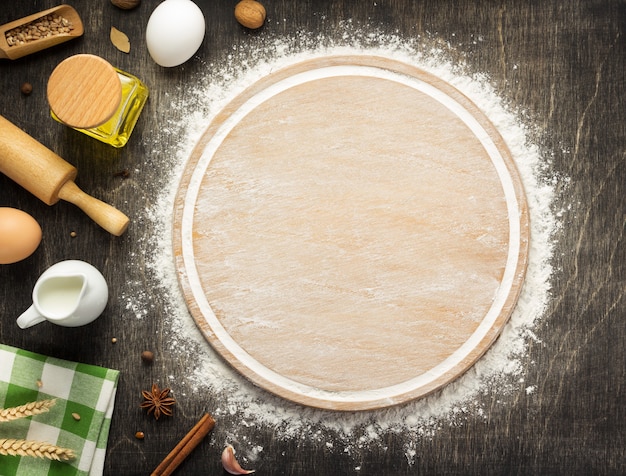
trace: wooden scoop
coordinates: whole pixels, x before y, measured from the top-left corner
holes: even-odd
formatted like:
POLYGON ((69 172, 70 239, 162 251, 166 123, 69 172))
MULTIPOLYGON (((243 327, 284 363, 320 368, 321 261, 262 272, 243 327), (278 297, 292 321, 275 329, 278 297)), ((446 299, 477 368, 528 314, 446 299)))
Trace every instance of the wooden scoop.
POLYGON ((73 203, 81 209, 100 226, 114 235, 119 236, 124 233, 129 223, 129 218, 117 209, 83 192, 74 182, 77 173, 77 169, 6 119, 0 116, 0 172, 6 175, 44 202, 49 205, 55 204, 60 199, 73 203))
POLYGON ((0 58, 9 59, 13 60, 28 55, 81 36, 84 31, 82 22, 76 10, 72 7, 68 5, 61 5, 56 7, 28 16, 0 26, 0 58), (42 18, 50 14, 54 14, 60 16, 72 25, 72 29, 68 32, 60 33, 50 36, 34 40, 27 41, 22 44, 10 45, 7 40, 7 33, 16 28, 25 26, 42 18))

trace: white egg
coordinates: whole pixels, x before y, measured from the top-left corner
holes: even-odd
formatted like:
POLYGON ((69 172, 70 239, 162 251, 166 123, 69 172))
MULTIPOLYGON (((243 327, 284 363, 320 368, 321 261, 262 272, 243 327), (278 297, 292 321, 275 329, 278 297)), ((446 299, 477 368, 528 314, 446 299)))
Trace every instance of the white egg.
POLYGON ((171 67, 179 65, 191 58, 199 48, 203 41, 205 34, 205 20, 202 12, 198 6, 190 0, 166 0, 154 10, 149 19, 146 31, 146 40, 149 53, 156 63, 165 67, 171 67))

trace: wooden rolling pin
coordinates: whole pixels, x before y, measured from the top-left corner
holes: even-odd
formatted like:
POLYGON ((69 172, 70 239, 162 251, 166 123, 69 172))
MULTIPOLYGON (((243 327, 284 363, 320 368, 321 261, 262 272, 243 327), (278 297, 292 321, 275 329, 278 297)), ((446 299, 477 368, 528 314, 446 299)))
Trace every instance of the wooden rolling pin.
POLYGON ((99 225, 112 234, 118 236, 124 233, 129 223, 129 218, 117 209, 83 192, 74 182, 77 172, 76 168, 0 115, 0 172, 6 175, 48 205, 53 205, 61 199, 75 204, 99 225))

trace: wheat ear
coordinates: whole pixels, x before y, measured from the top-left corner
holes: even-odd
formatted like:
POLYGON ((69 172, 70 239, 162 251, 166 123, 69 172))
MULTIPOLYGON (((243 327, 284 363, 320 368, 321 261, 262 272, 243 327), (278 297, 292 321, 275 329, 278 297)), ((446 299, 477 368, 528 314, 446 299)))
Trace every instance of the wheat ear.
POLYGON ((68 461, 75 458, 73 450, 56 446, 45 442, 32 441, 19 439, 0 439, 0 455, 19 456, 28 456, 42 458, 59 461, 68 461))
POLYGON ((47 412, 56 403, 56 399, 51 399, 49 400, 43 400, 29 403, 16 407, 4 409, 0 409, 0 422, 6 422, 47 412))

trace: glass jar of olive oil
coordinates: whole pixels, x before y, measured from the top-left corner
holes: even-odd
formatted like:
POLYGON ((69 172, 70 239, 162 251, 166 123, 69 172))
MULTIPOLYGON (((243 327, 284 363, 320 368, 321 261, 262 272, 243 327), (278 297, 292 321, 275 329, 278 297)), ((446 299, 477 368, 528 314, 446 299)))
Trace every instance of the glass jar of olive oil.
POLYGON ((53 71, 48 81, 47 94, 52 117, 56 120, 114 147, 123 147, 129 139, 149 95, 148 88, 136 77, 114 67, 105 60, 95 55, 79 54, 68 58, 60 63, 53 71))

